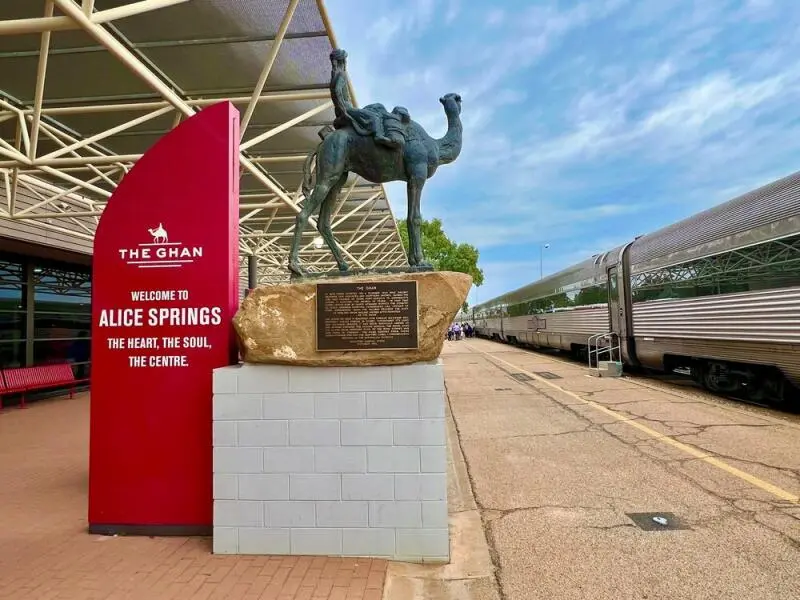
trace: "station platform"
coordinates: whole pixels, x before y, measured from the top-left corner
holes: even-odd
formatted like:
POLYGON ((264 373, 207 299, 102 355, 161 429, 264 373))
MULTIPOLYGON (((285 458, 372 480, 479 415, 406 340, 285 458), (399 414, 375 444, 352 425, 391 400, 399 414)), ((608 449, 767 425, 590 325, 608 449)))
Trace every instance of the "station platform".
POLYGON ((313 598, 513 600, 546 599, 785 599, 800 596, 800 422, 793 416, 723 401, 638 378, 595 378, 580 364, 483 340, 446 341, 443 355, 449 404, 448 421, 451 564, 441 566, 319 557, 241 557, 212 555, 210 540, 199 538, 101 537, 86 534, 88 466, 88 395, 34 402, 26 409, 7 408, 0 415, 0 599, 224 599, 313 598), (666 518, 666 526, 652 520, 653 516, 666 518))
POLYGON ((89 406, 89 394, 83 394, 71 399, 64 397, 30 403, 26 409, 8 408, 0 412, 0 600, 254 600, 259 599, 302 600, 380 600, 383 590, 387 561, 320 557, 221 556, 211 554, 211 538, 95 536, 87 533, 89 406))
POLYGON ((495 592, 475 592, 472 598, 537 599, 780 599, 800 597, 800 427, 796 417, 721 401, 632 378, 596 378, 583 365, 477 338, 445 343, 446 384, 458 446, 452 451, 462 453, 494 568, 495 592), (668 516, 667 528, 651 520, 652 516, 668 516))

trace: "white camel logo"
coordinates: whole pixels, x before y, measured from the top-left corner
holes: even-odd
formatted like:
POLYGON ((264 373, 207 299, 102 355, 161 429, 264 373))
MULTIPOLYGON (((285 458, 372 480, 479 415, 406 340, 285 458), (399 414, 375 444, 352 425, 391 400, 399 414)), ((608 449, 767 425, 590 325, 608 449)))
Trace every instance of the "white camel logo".
POLYGON ((154 243, 168 243, 168 236, 167 232, 163 227, 163 226, 160 222, 158 228, 154 229, 148 229, 148 231, 153 237, 154 243))

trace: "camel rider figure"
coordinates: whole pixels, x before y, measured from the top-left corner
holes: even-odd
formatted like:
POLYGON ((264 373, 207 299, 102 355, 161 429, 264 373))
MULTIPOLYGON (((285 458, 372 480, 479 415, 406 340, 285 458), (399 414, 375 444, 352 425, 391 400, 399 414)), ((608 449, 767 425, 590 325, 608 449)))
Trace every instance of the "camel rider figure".
POLYGON ((355 108, 352 104, 347 85, 346 68, 347 53, 340 49, 336 49, 331 52, 330 57, 332 68, 330 90, 335 112, 334 129, 340 129, 350 124, 358 134, 365 136, 374 135, 375 141, 389 148, 394 149, 400 148, 404 141, 403 132, 406 124, 409 120, 408 111, 401 107, 396 107, 391 114, 380 104, 372 104, 361 109, 355 108), (384 128, 384 119, 391 120, 390 131, 391 137, 387 137, 384 128))

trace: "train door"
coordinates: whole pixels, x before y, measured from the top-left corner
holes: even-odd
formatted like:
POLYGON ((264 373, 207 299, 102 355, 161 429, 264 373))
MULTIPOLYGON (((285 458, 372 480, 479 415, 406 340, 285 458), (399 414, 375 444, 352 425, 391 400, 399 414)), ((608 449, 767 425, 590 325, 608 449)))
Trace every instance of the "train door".
POLYGON ((621 336, 621 313, 619 301, 618 276, 618 267, 614 266, 607 270, 608 286, 608 293, 609 327, 609 331, 616 333, 621 336))

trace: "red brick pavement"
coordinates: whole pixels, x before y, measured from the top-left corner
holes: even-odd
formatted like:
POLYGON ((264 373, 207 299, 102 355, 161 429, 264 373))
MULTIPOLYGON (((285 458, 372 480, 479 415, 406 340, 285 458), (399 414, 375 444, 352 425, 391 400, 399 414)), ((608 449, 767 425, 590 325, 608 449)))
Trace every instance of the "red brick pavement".
POLYGON ((204 538, 103 537, 86 533, 88 469, 88 393, 71 400, 63 398, 32 403, 27 409, 8 408, 0 412, 0 599, 39 600, 251 600, 262 599, 295 600, 377 600, 381 599, 387 562, 378 560, 318 557, 218 556, 211 554, 211 540, 204 538))

